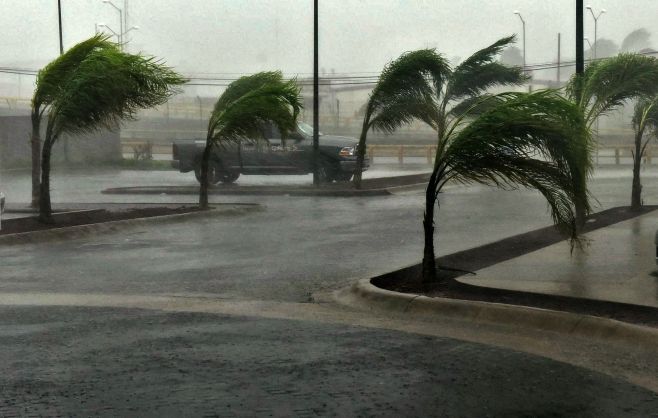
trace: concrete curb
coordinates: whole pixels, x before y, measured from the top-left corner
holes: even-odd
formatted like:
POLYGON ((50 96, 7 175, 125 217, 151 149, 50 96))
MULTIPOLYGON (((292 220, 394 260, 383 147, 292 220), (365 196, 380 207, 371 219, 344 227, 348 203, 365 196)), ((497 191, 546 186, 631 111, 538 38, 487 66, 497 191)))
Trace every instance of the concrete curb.
POLYGON ((445 317, 475 322, 481 322, 522 327, 612 341, 641 345, 654 349, 658 346, 658 330, 652 328, 600 317, 536 308, 495 303, 441 298, 433 298, 420 295, 406 294, 382 289, 371 284, 370 279, 361 279, 351 286, 334 292, 334 299, 340 303, 372 311, 392 312, 427 319, 445 317))
POLYGON ((21 233, 2 235, 0 237, 0 245, 26 244, 35 243, 65 239, 72 239, 84 237, 92 234, 114 232, 133 227, 155 224, 163 224, 184 221, 190 219, 199 219, 220 216, 236 216, 251 212, 258 212, 264 210, 263 206, 256 204, 240 204, 238 205, 233 205, 229 208, 216 207, 211 210, 177 214, 148 217, 113 221, 65 227, 21 233))
MULTIPOLYGON (((252 187, 234 188, 227 187, 225 188, 215 188, 209 189, 209 195, 244 195, 267 196, 306 196, 329 197, 356 197, 383 196, 391 194, 386 188, 371 189, 337 189, 325 188, 327 189, 303 188, 263 187, 263 188, 252 187)), ((111 188, 100 191, 104 194, 134 195, 137 194, 152 195, 156 194, 175 195, 193 195, 198 194, 198 188, 194 188, 175 186, 162 186, 158 187, 133 187, 111 188)))

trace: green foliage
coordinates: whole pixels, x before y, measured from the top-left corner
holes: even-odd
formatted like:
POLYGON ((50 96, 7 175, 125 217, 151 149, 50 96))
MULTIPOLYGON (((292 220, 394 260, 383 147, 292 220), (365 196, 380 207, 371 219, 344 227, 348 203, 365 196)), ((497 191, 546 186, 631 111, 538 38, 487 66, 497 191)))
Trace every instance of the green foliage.
POLYGON ((658 95, 651 97, 644 97, 639 99, 636 103, 632 121, 635 132, 642 131, 649 129, 651 134, 658 137, 658 95))
POLYGON ((133 119, 139 109, 153 107, 164 103, 173 95, 179 92, 178 86, 186 81, 171 69, 157 62, 154 58, 124 53, 117 48, 95 49, 80 63, 75 71, 61 87, 60 94, 53 104, 49 116, 49 123, 52 127, 52 134, 57 137, 63 133, 78 134, 101 129, 116 129, 122 120, 133 119))
POLYGON ((496 61, 501 52, 515 41, 515 36, 510 36, 499 40, 489 46, 478 51, 469 57, 456 67, 449 80, 445 95, 445 102, 454 101, 469 97, 474 97, 495 86, 520 85, 526 82, 528 78, 523 72, 521 68, 516 66, 508 66, 496 61))
POLYGON ((236 142, 262 137, 262 127, 265 122, 272 122, 277 126, 284 138, 296 129, 296 121, 299 113, 302 108, 300 89, 295 80, 284 81, 281 72, 263 72, 248 76, 242 77, 230 84, 226 91, 222 94, 216 103, 209 122, 208 137, 215 142, 225 141, 236 142))
POLYGON ((617 108, 633 98, 655 94, 658 89, 658 60, 653 57, 634 54, 620 54, 614 57, 603 59, 592 63, 587 67, 582 75, 574 75, 567 86, 566 90, 568 97, 579 105, 584 113, 586 121, 591 125, 599 115, 605 114, 617 108))
POLYGON ((547 90, 534 93, 505 93, 486 100, 494 103, 486 110, 469 121, 459 120, 459 126, 446 140, 445 150, 440 164, 445 167, 442 177, 443 184, 450 180, 466 183, 473 182, 507 188, 514 188, 518 185, 536 189, 546 198, 555 224, 569 233, 573 240, 577 238, 575 224, 575 204, 580 201, 588 209, 585 186, 590 152, 587 141, 583 142, 581 138, 591 136, 578 107, 562 97, 555 91, 547 90))
POLYGON ((78 67, 91 52, 102 50, 108 50, 117 49, 116 44, 109 41, 109 36, 98 34, 98 35, 77 44, 41 69, 37 74, 35 91, 32 99, 33 107, 38 107, 52 103, 59 95, 67 81, 75 72, 78 67))
POLYGON ((449 63, 432 49, 424 49, 406 53, 385 67, 376 86, 371 94, 367 105, 365 118, 366 122, 366 129, 372 128, 388 132, 392 132, 396 129, 411 122, 414 118, 419 118, 431 124, 433 115, 431 106, 433 89, 427 80, 431 79, 435 86, 441 86, 450 73, 449 63))

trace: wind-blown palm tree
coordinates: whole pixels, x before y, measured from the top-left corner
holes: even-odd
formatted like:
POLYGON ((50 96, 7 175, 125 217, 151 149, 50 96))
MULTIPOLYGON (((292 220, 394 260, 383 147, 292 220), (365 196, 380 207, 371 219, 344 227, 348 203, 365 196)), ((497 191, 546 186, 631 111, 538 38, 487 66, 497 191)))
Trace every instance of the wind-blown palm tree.
POLYGON ((453 69, 449 67, 444 59, 432 50, 406 54, 390 64, 382 74, 380 82, 396 86, 388 77, 400 75, 409 84, 403 89, 379 90, 377 86, 369 99, 374 102, 371 120, 366 112, 363 133, 372 127, 390 132, 414 119, 422 120, 437 131, 437 147, 434 166, 426 192, 425 212, 423 221, 425 242, 422 269, 424 281, 436 281, 436 266, 434 246, 434 214, 438 196, 446 182, 479 183, 504 187, 524 186, 536 189, 547 199, 555 223, 576 239, 574 207, 577 201, 588 208, 585 190, 572 186, 577 176, 584 177, 583 171, 576 169, 588 158, 589 149, 586 143, 567 140, 577 137, 590 137, 576 106, 551 91, 530 94, 510 93, 493 96, 486 92, 494 86, 519 85, 527 79, 520 68, 505 66, 495 60, 503 49, 513 42, 514 37, 506 37, 475 53, 453 69), (423 56, 426 60, 414 60, 415 56, 423 56), (380 113, 384 123, 377 124, 380 113))
POLYGON ((49 111, 50 107, 59 95, 61 88, 73 74, 83 60, 92 52, 98 50, 116 48, 106 35, 99 34, 89 39, 79 43, 40 70, 37 75, 35 89, 32 100, 31 119, 32 124, 31 145, 32 167, 32 207, 37 207, 39 199, 40 171, 41 143, 40 130, 43 115, 49 111))
POLYGON ((360 137, 354 183, 356 187, 360 187, 363 162, 365 158, 367 132, 373 129, 391 133, 400 127, 409 123, 414 119, 421 119, 436 130, 440 141, 448 122, 458 116, 461 112, 482 99, 482 95, 490 88, 497 86, 520 85, 528 79, 520 67, 508 66, 496 61, 503 50, 513 44, 515 37, 511 36, 499 40, 488 47, 477 52, 452 69, 447 61, 432 49, 419 50, 404 54, 386 67, 369 98, 360 137), (432 102, 431 109, 418 109, 419 103, 427 103, 432 102))
MULTIPOLYGON (((635 54, 620 54, 616 56, 603 59, 590 63, 582 75, 577 74, 572 77, 567 86, 566 91, 567 98, 578 106, 588 127, 591 128, 599 116, 610 113, 633 99, 650 96, 658 92, 658 60, 653 57, 635 54)), ((576 207, 579 227, 583 225, 586 209, 580 206, 576 207)), ((586 172, 586 177, 578 187, 586 188, 586 182, 592 170, 591 158, 587 163, 586 172)), ((594 146, 590 143, 589 147, 594 146)))
MULTIPOLYGON (((52 96, 49 100, 49 109, 41 162, 41 177, 39 207, 41 221, 52 222, 52 213, 50 195, 50 161, 53 146, 62 135, 88 133, 101 129, 116 129, 122 120, 133 119, 138 110, 162 104, 179 91, 177 87, 186 81, 180 75, 151 57, 121 52, 117 45, 112 44, 99 48, 93 48, 73 66, 65 70, 58 66, 50 67, 68 73, 63 77, 52 77, 48 76, 49 67, 44 68, 41 80, 53 80, 59 84, 51 90, 52 96)), ((95 37, 91 40, 103 41, 104 37, 95 37)))
POLYGON ((378 130, 391 133, 400 127, 410 123, 424 113, 419 107, 431 99, 432 87, 426 82, 428 77, 441 81, 450 71, 448 62, 432 49, 424 49, 406 53, 386 66, 380 76, 377 84, 370 95, 365 108, 365 113, 357 151, 357 163, 353 181, 356 188, 361 188, 362 174, 366 150, 367 133, 371 130, 378 130))
POLYGON ((284 81, 280 71, 274 72, 263 72, 248 76, 242 77, 231 83, 223 94, 218 99, 209 120, 205 148, 202 156, 199 206, 204 209, 208 208, 208 177, 210 157, 213 147, 223 146, 230 143, 239 144, 243 141, 252 141, 263 137, 263 123, 272 123, 277 125, 283 139, 296 128, 297 117, 302 106, 300 90, 295 80, 284 81))
POLYGON ((658 138, 658 94, 652 98, 641 98, 636 104, 634 110, 633 122, 634 132, 633 173, 631 200, 631 210, 639 210, 642 205, 641 193, 642 189, 640 174, 641 162, 648 144, 652 137, 658 138), (648 138, 643 142, 644 133, 647 133, 648 138))
POLYGON ((572 171, 579 161, 586 161, 591 153, 586 143, 576 140, 590 135, 577 107, 552 90, 531 93, 506 93, 482 99, 446 125, 444 133, 439 140, 433 169, 426 192, 425 214, 423 221, 425 240, 422 269, 423 281, 427 282, 436 280, 434 241, 434 209, 443 186, 450 181, 464 184, 477 183, 505 188, 515 188, 519 186, 535 189, 542 194, 548 203, 553 220, 558 227, 569 235, 573 242, 578 242, 575 209, 577 202, 588 207, 586 190, 573 186, 577 178, 572 171))

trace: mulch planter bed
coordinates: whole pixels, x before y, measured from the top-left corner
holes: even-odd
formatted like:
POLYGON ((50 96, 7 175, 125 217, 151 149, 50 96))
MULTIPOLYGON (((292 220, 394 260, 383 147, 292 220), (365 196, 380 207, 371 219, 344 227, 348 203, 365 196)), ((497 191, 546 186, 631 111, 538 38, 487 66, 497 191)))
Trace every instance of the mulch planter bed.
MULTIPOLYGON (((406 293, 421 294, 427 296, 511 304, 605 317, 627 322, 658 328, 658 308, 640 306, 628 304, 570 297, 490 288, 462 283, 454 279, 507 260, 520 256, 563 241, 564 237, 553 227, 546 227, 500 240, 496 242, 437 258, 439 282, 423 284, 420 280, 421 274, 420 264, 373 278, 371 281, 373 285, 389 290, 406 293)), ((587 232, 621 222, 657 209, 658 206, 644 206, 641 211, 632 211, 627 207, 613 208, 591 215, 583 231, 587 232)))
POLYGON ((165 206, 108 210, 106 209, 74 211, 75 212, 57 212, 53 214, 54 224, 46 224, 39 221, 36 215, 24 218, 6 219, 2 220, 0 235, 30 232, 57 228, 102 223, 106 222, 178 214, 196 212, 200 210, 197 206, 165 206))

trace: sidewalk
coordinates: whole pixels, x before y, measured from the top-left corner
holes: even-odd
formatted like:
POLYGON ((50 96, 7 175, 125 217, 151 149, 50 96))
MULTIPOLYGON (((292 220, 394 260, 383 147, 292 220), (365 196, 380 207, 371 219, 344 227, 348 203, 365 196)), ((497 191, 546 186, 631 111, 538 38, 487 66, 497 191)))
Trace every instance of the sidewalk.
POLYGON ((588 233, 589 245, 583 250, 575 249, 571 255, 569 245, 564 242, 550 246, 478 271, 476 276, 462 276, 458 280, 465 283, 481 286, 594 299, 658 307, 658 269, 655 263, 655 254, 654 235, 658 226, 658 213, 652 212, 645 215, 588 233))

